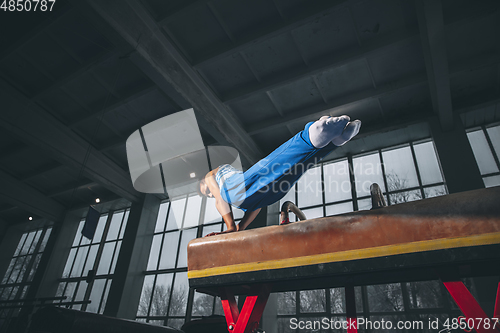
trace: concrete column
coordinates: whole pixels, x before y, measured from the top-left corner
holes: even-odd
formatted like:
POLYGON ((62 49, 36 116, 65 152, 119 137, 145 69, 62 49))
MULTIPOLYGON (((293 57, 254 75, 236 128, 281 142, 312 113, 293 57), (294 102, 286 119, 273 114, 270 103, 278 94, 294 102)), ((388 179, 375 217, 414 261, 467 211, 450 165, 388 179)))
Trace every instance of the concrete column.
POLYGON ((144 277, 144 271, 146 271, 155 227, 156 220, 160 204, 160 199, 153 195, 148 194, 139 202, 132 204, 130 211, 121 249, 117 262, 104 313, 104 315, 134 320, 137 312, 138 305, 140 301, 144 277))
POLYGON ((40 279, 36 293, 33 297, 55 297, 59 283, 58 280, 62 277, 65 265, 78 228, 81 216, 73 212, 67 212, 62 223, 56 223, 53 228, 36 274, 34 280, 40 279))
POLYGON ((484 184, 478 167, 466 134, 465 129, 459 116, 455 114, 454 119, 454 128, 450 131, 443 132, 437 118, 433 118, 429 123, 439 158, 446 183, 450 194, 465 191, 484 188, 484 184))
MULTIPOLYGON (((277 294, 271 293, 269 297, 265 308, 263 314, 261 321, 261 328, 267 333, 278 333, 277 316, 277 294)), ((280 204, 281 203, 277 202, 267 207, 266 221, 266 225, 279 225, 279 220, 280 204)))
MULTIPOLYGON (((455 114, 454 119, 454 126, 453 130, 445 132, 442 131, 437 118, 430 121, 430 126, 437 151, 449 193, 453 193, 483 188, 485 187, 464 127, 459 116, 455 114)), ((476 289, 478 301, 481 306, 488 316, 492 317, 497 285, 499 280, 498 277, 480 277, 472 279, 476 289)))

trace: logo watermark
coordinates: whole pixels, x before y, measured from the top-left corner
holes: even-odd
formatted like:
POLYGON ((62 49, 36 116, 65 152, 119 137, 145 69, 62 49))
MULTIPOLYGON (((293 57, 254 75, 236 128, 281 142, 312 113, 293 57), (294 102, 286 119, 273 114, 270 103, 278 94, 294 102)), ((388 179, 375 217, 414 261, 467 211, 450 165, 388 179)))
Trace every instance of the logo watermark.
POLYGON ((456 318, 447 318, 443 323, 437 318, 429 318, 427 320, 398 320, 394 321, 385 319, 373 320, 361 317, 354 319, 342 319, 338 317, 325 317, 320 320, 300 320, 296 318, 290 318, 289 328, 293 330, 297 329, 314 331, 323 330, 340 330, 355 329, 384 330, 393 330, 397 331, 404 330, 431 330, 440 333, 447 333, 459 329, 466 332, 470 332, 475 329, 481 329, 485 330, 494 329, 500 327, 499 318, 467 318, 460 316, 456 318))

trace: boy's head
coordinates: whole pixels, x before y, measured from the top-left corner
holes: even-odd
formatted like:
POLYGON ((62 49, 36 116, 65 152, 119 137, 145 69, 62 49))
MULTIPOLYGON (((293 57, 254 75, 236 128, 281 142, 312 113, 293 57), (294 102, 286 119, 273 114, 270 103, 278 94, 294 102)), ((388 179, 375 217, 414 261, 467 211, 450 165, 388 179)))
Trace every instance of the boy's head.
POLYGON ((211 193, 209 188, 204 178, 198 182, 198 183, 197 189, 198 195, 203 196, 210 197, 208 198, 213 198, 213 194, 211 193))

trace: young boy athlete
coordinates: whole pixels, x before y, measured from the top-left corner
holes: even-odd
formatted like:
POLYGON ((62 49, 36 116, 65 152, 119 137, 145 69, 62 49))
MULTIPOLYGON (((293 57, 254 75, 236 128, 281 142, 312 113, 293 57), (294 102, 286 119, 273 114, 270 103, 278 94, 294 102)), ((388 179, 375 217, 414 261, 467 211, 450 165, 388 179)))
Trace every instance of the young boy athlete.
MULTIPOLYGON (((199 194, 216 199, 216 208, 221 215, 227 227, 226 233, 244 230, 255 218, 262 208, 282 199, 304 173, 336 148, 346 143, 359 132, 361 121, 355 120, 351 122, 348 116, 344 115, 339 117, 322 116, 317 122, 309 122, 304 129, 246 171, 242 172, 227 164, 222 165, 211 171, 200 181, 198 186, 199 194), (241 209, 246 212, 240 223, 236 226, 229 204, 241 209)), ((214 232, 206 236, 219 234, 214 232)))

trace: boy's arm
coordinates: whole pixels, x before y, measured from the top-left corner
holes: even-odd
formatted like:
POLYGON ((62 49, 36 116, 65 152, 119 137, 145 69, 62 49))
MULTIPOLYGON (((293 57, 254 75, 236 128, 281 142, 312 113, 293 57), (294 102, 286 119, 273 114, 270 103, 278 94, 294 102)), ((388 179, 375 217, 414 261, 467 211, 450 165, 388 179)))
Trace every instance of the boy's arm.
POLYGON ((216 207, 223 219, 225 224, 226 224, 227 228, 223 233, 227 233, 237 231, 237 228, 235 224, 233 215, 228 204, 221 198, 220 200, 216 198, 216 207))
MULTIPOLYGON (((216 208, 222 217, 228 229, 221 233, 227 233, 237 231, 237 228, 235 224, 234 219, 232 212, 228 203, 223 200, 220 194, 220 190, 218 185, 213 176, 211 175, 205 178, 206 183, 210 191, 216 200, 216 208)), ((220 234, 213 232, 205 236, 210 236, 220 234)))

